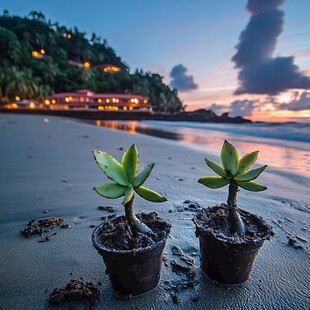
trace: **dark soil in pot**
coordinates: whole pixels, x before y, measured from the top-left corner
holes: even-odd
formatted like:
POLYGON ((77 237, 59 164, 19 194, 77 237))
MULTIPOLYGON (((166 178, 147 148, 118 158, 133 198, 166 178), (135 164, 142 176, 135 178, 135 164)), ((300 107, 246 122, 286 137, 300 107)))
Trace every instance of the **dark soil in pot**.
POLYGON ((137 295, 142 294, 156 287, 159 281, 163 249, 164 249, 166 240, 170 231, 171 225, 159 218, 157 212, 153 212, 148 214, 144 213, 138 214, 136 216, 154 232, 147 234, 138 233, 134 231, 124 215, 105 222, 98 226, 94 231, 92 237, 94 246, 102 257, 106 266, 106 272, 109 276, 112 283, 113 288, 120 293, 137 295))
POLYGON ((196 225, 196 236, 199 237, 200 244, 201 266, 205 274, 210 278, 220 283, 231 285, 239 285, 248 280, 257 252, 265 240, 269 240, 274 234, 271 227, 260 217, 243 210, 238 209, 246 228, 246 233, 242 236, 230 233, 228 219, 228 210, 226 204, 222 204, 214 207, 202 209, 195 215, 193 220, 196 225))

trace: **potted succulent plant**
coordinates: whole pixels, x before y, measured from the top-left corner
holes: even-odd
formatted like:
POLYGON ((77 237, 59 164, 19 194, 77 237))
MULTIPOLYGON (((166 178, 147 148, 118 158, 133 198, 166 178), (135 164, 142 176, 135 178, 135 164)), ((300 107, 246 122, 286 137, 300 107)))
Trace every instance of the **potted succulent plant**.
POLYGON ((210 208, 203 208, 194 216, 193 220, 196 226, 196 236, 199 237, 201 262, 202 269, 209 278, 223 284, 232 285, 240 285, 248 280, 252 266, 258 251, 265 240, 269 240, 273 234, 272 228, 260 217, 238 208, 237 203, 237 195, 240 187, 246 190, 257 192, 266 190, 268 188, 253 181, 264 171, 267 166, 263 166, 255 169, 249 170, 257 159, 258 151, 252 152, 245 155, 239 160, 239 156, 235 147, 225 140, 221 151, 222 167, 216 163, 206 158, 205 159, 206 164, 219 176, 208 176, 200 178, 198 182, 212 189, 220 188, 229 184, 229 190, 227 202, 210 208))
POLYGON ((139 155, 136 146, 132 145, 124 154, 120 163, 107 153, 102 151, 94 150, 93 154, 96 161, 107 177, 113 181, 112 183, 106 183, 98 185, 94 189, 97 193, 106 198, 113 199, 123 197, 123 204, 125 211, 125 216, 120 216, 106 221, 96 227, 92 235, 92 238, 94 246, 102 257, 106 266, 106 272, 109 276, 113 287, 118 293, 137 295, 144 293, 156 287, 159 282, 163 248, 170 231, 171 225, 159 218, 157 212, 135 214, 133 209, 134 195, 136 193, 143 198, 149 201, 156 202, 165 202, 166 198, 154 191, 142 186, 152 171, 154 164, 149 164, 137 175, 139 155))

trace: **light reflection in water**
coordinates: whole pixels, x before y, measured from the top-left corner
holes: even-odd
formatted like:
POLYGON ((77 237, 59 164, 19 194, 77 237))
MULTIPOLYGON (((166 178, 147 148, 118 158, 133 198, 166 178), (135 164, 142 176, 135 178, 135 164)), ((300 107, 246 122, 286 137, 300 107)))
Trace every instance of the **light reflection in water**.
POLYGON ((182 127, 162 126, 159 128, 150 124, 137 121, 96 121, 86 121, 86 122, 116 130, 123 130, 133 134, 138 133, 149 135, 162 138, 180 141, 184 143, 189 147, 201 150, 218 155, 223 143, 223 140, 227 139, 235 145, 240 152, 240 156, 258 149, 260 153, 258 162, 282 169, 294 173, 310 173, 310 144, 306 143, 250 136, 235 134, 227 132, 203 129, 182 127))

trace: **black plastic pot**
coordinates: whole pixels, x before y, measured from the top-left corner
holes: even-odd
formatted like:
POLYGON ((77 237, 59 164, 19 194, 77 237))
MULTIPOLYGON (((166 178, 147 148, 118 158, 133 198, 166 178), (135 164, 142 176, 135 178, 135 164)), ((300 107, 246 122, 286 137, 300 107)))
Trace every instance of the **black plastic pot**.
POLYGON ((98 252, 103 258, 104 263, 106 266, 106 271, 111 281, 113 288, 121 294, 125 294, 140 295, 156 287, 159 283, 163 250, 165 246, 167 236, 157 243, 151 246, 142 249, 134 250, 125 250, 125 251, 109 249, 105 248, 101 243, 102 227, 105 224, 103 223, 96 227, 92 235, 92 238, 94 246, 98 252))
MULTIPOLYGON (((249 279, 250 273, 258 251, 263 244, 264 240, 269 239, 273 234, 271 227, 265 223, 263 219, 255 215, 243 210, 239 210, 243 217, 249 216, 255 221, 260 228, 265 230, 258 239, 253 236, 252 240, 248 238, 239 242, 232 238, 227 238, 222 234, 214 233, 213 229, 209 229, 203 225, 199 219, 199 213, 197 213, 193 219, 196 225, 196 235, 199 239, 200 249, 201 267, 204 273, 211 279, 223 284, 230 285, 241 285, 249 279)), ((212 208, 206 208, 210 210, 212 208)))

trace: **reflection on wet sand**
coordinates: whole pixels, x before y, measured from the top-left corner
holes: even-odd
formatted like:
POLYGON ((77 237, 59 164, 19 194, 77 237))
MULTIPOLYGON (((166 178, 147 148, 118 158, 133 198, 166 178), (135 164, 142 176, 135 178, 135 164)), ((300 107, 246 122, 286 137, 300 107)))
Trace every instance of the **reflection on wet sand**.
POLYGON ((308 143, 295 142, 242 135, 228 132, 184 127, 171 127, 162 126, 160 129, 146 123, 137 121, 102 121, 98 120, 85 122, 101 126, 115 130, 123 130, 134 134, 139 133, 161 138, 180 141, 193 148, 206 151, 217 155, 219 150, 222 146, 223 140, 226 139, 232 142, 240 150, 241 156, 246 153, 256 150, 260 151, 259 159, 262 163, 288 171, 300 173, 310 172, 310 149, 308 143))

